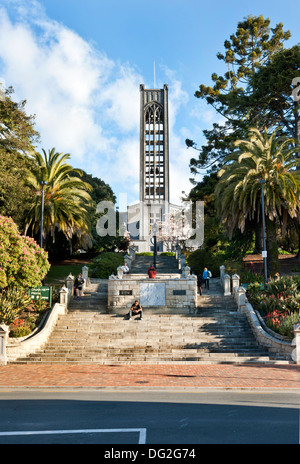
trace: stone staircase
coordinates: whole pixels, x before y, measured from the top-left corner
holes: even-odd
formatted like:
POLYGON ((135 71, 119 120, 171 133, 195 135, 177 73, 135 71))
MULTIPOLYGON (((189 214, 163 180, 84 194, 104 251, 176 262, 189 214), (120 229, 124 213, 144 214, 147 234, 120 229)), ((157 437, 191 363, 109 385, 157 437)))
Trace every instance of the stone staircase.
POLYGON ((129 321, 124 315, 106 314, 107 288, 107 281, 103 280, 93 281, 85 291, 85 295, 81 301, 73 300, 66 315, 61 316, 46 346, 39 352, 18 360, 14 363, 28 363, 115 364, 166 364, 175 363, 179 364, 245 363, 261 363, 288 362, 267 352, 256 343, 245 316, 238 314, 232 297, 223 297, 217 280, 212 279, 210 292, 204 290, 203 295, 198 297, 198 309, 190 315, 187 309, 178 314, 157 314, 155 309, 145 312, 143 322, 136 319, 129 321))
MULTIPOLYGON (((158 274, 175 274, 179 273, 178 266, 178 262, 174 256, 165 256, 157 255, 156 261, 156 265, 158 274)), ((153 257, 149 256, 137 256, 133 262, 132 267, 129 274, 147 274, 147 270, 153 263, 153 257)))

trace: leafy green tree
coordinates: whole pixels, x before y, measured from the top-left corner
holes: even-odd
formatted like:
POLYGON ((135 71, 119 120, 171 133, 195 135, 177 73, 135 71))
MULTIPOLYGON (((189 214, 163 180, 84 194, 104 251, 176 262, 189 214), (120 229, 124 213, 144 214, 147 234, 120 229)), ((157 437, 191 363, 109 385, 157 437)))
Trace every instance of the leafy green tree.
POLYGON ((25 111, 26 100, 19 103, 14 102, 10 96, 15 92, 11 86, 9 89, 4 90, 0 89, 0 148, 9 153, 21 152, 22 153, 28 153, 34 149, 39 139, 39 133, 34 128, 34 116, 28 116, 25 111))
POLYGON ((39 135, 34 126, 34 118, 27 115, 25 110, 26 100, 19 103, 14 102, 12 98, 13 92, 12 88, 5 90, 0 89, 0 176, 1 180, 0 187, 0 214, 3 216, 11 216, 17 224, 21 230, 24 230, 25 222, 25 217, 33 198, 29 188, 24 185, 24 180, 28 173, 30 162, 26 155, 33 150, 35 145, 39 139, 39 135))
POLYGON ((293 80, 300 75, 299 71, 300 67, 300 44, 288 49, 280 50, 272 56, 272 58, 251 77, 251 84, 253 91, 249 96, 247 105, 248 105, 251 120, 255 122, 256 127, 276 127, 280 126, 282 134, 292 137, 299 146, 300 144, 300 100, 293 98, 293 80))
POLYGON ((24 184, 24 180, 28 174, 28 170, 30 165, 29 160, 23 155, 17 152, 12 154, 0 148, 0 176, 1 180, 0 187, 0 214, 4 216, 12 217, 17 224, 20 230, 24 230, 25 222, 25 217, 28 212, 30 205, 34 198, 29 188, 24 184))
POLYGON ((223 77, 214 72, 212 75, 213 87, 202 84, 195 94, 197 98, 204 99, 216 112, 224 118, 224 124, 213 124, 213 129, 203 131, 207 142, 199 150, 193 140, 186 139, 186 146, 196 148, 199 152, 199 157, 191 159, 191 169, 193 173, 197 173, 199 168, 222 161, 233 149, 235 140, 243 138, 250 127, 256 126, 255 122, 251 120, 251 112, 249 108, 249 97, 254 90, 252 77, 268 62, 275 53, 282 49, 285 41, 289 39, 291 35, 289 31, 285 32, 281 22, 274 28, 270 28, 270 20, 260 16, 250 16, 238 23, 237 32, 224 42, 225 52, 217 55, 218 59, 224 62, 225 71, 223 77))
POLYGON ((41 182, 46 182, 44 189, 44 230, 45 240, 49 239, 50 234, 54 240, 55 229, 62 231, 69 241, 75 234, 83 240, 90 243, 91 237, 91 228, 89 214, 89 208, 92 202, 90 194, 91 186, 80 178, 82 171, 74 168, 66 162, 70 158, 69 154, 57 153, 54 148, 47 153, 44 149, 42 154, 35 152, 31 155, 34 165, 26 180, 27 185, 31 188, 35 195, 35 201, 28 214, 27 229, 31 226, 34 233, 40 229, 41 215, 41 205, 42 187, 41 182))
POLYGON ((40 248, 32 238, 20 235, 17 226, 11 218, 0 216, 0 289, 4 289, 8 287, 17 287, 28 288, 40 285, 50 267, 47 254, 44 250, 40 248))
POLYGON ((295 147, 293 147, 293 139, 283 138, 278 138, 275 131, 269 136, 266 129, 262 135, 258 130, 253 128, 249 133, 249 140, 239 140, 234 143, 238 150, 226 158, 226 164, 218 173, 220 179, 215 191, 218 213, 231 235, 236 228, 244 231, 248 220, 259 222, 262 208, 261 185, 260 181, 265 181, 264 190, 264 197, 267 237, 268 261, 269 270, 272 275, 278 270, 277 221, 285 226, 288 216, 299 219, 300 185, 295 172, 295 168, 300 165, 300 161, 295 158, 295 147))

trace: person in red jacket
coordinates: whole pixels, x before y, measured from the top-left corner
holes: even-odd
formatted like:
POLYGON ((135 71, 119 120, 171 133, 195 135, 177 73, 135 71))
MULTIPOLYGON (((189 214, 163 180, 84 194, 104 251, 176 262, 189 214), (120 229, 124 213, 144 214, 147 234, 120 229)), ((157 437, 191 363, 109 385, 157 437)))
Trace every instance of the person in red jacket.
POLYGON ((151 265, 148 270, 147 272, 149 277, 149 278, 154 279, 156 277, 157 273, 157 271, 155 267, 153 266, 155 265, 151 265))

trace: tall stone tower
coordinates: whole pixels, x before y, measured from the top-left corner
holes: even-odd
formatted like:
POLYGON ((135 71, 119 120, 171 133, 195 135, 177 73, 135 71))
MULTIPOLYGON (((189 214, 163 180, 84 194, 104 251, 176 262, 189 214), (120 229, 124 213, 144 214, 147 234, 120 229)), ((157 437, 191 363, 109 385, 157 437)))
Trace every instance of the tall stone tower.
POLYGON ((164 84, 164 88, 159 90, 151 89, 145 89, 144 85, 140 85, 140 90, 140 202, 147 203, 160 203, 164 201, 169 202, 169 132, 168 109, 168 86, 164 84))
MULTIPOLYGON (((169 122, 168 99, 168 85, 164 85, 164 89, 145 89, 145 85, 140 85, 140 194, 139 203, 128 207, 127 210, 127 228, 130 233, 132 241, 136 248, 140 252, 149 251, 153 251, 153 237, 155 229, 154 225, 163 222, 170 211, 169 156, 169 122)), ((158 251, 163 251, 165 246, 161 242, 158 246, 158 251)))

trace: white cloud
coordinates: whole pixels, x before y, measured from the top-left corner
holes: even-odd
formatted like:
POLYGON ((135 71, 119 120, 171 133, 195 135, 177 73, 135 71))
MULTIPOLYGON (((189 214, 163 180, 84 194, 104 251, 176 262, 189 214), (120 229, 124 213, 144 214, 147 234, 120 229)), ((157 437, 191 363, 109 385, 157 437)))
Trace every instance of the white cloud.
MULTIPOLYGON (((138 199, 139 185, 139 85, 145 81, 131 64, 114 62, 105 53, 101 53, 75 32, 46 16, 40 4, 34 0, 9 0, 9 8, 0 7, 0 80, 7 85, 12 85, 16 92, 16 99, 27 99, 27 113, 36 114, 36 126, 41 135, 42 145, 46 150, 54 147, 59 151, 71 153, 73 166, 79 167, 109 183, 116 192, 129 192, 129 201, 138 199)), ((173 72, 165 68, 164 72, 170 89, 170 140, 172 201, 176 202, 181 195, 181 191, 187 188, 189 173, 189 156, 176 126, 176 118, 180 110, 188 102, 188 96, 173 72)))

